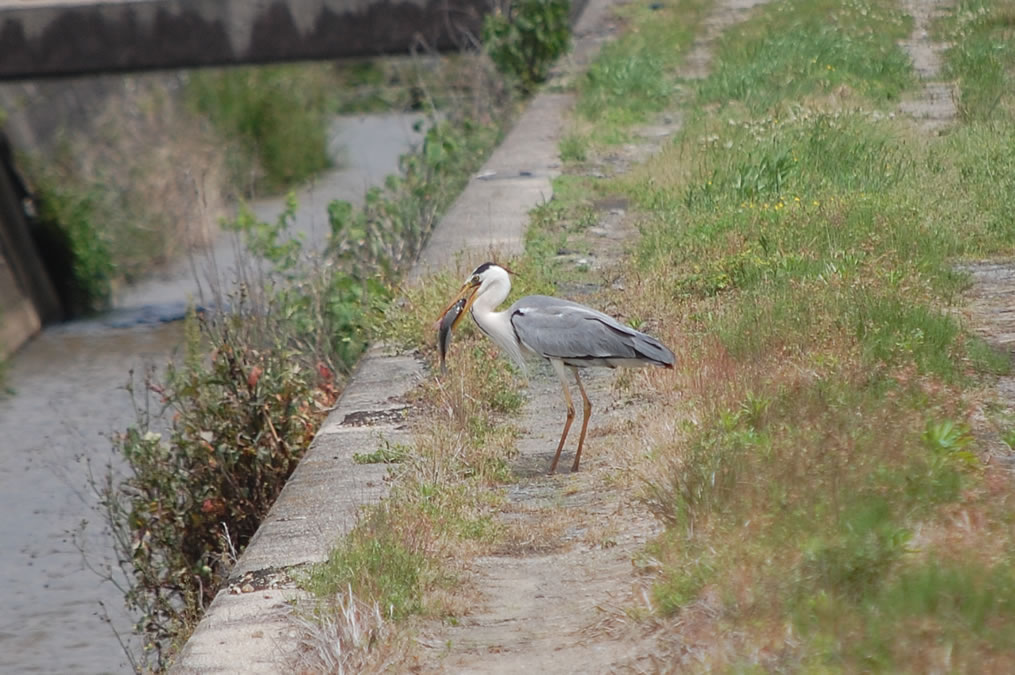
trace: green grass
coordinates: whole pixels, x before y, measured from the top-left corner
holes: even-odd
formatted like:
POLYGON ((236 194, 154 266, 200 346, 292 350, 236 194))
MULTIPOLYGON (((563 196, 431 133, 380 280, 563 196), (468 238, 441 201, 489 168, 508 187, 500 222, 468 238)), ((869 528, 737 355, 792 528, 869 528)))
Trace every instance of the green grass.
POLYGON ((876 105, 897 100, 901 92, 914 82, 908 60, 896 43, 908 36, 911 21, 889 2, 869 2, 843 3, 835 0, 820 0, 816 2, 781 2, 776 9, 766 11, 757 19, 725 35, 719 47, 723 57, 699 89, 699 104, 742 102, 754 114, 766 112, 776 104, 792 104, 803 97, 827 94, 844 87, 863 96, 876 105))
POLYGON ((578 100, 576 111, 579 118, 591 123, 590 138, 584 141, 607 145, 625 142, 632 126, 646 121, 673 103, 679 92, 675 70, 683 60, 698 27, 707 3, 700 0, 679 0, 654 10, 641 6, 632 6, 622 10, 624 18, 637 24, 639 30, 626 32, 615 41, 604 46, 600 55, 577 84, 578 100))
POLYGON ((303 583, 304 587, 319 596, 331 596, 343 592, 350 587, 357 597, 370 599, 377 602, 386 617, 401 618, 423 611, 422 594, 433 564, 422 551, 414 549, 406 540, 401 524, 394 522, 392 514, 380 507, 359 527, 333 549, 326 562, 313 568, 303 583))
POLYGON ((561 159, 566 162, 582 162, 586 160, 588 153, 588 146, 589 142, 588 138, 576 133, 569 133, 560 140, 559 148, 561 159))
POLYGON ((938 21, 935 33, 939 39, 952 45, 946 54, 946 75, 960 86, 958 105, 959 112, 965 122, 981 122, 1010 116, 1014 99, 1012 91, 1015 51, 1011 39, 1011 29, 1015 22, 1015 6, 1011 1, 987 2, 980 0, 966 0, 956 4, 953 11, 938 21))
MULTIPOLYGON (((599 195, 622 194, 635 208, 643 237, 633 251, 629 313, 654 318, 684 350, 681 389, 657 414, 678 416, 674 431, 654 441, 660 471, 646 487, 646 501, 668 526, 648 552, 660 567, 652 598, 661 615, 676 617, 673 630, 696 622, 700 634, 725 637, 696 645, 704 668, 824 671, 952 669, 1003 672, 1015 659, 1009 638, 1015 623, 1011 594, 1009 488, 998 488, 981 458, 980 433, 970 431, 982 386, 1012 369, 1010 355, 971 333, 956 310, 968 281, 952 265, 965 258, 1012 256, 1015 240, 1010 200, 1013 156, 1011 102, 1013 5, 964 4, 937 30, 969 39, 948 52, 949 69, 963 84, 960 122, 944 136, 925 136, 911 121, 887 114, 917 83, 898 41, 908 36, 912 21, 889 2, 769 2, 720 39, 712 69, 686 104, 684 128, 661 153, 626 175, 589 186, 573 178, 561 184, 561 201, 536 213, 540 245, 548 249, 575 236, 579 208, 599 195), (955 513, 977 513, 983 518, 960 534, 955 513), (718 619, 703 618, 698 607, 706 591, 718 619)), ((654 37, 666 24, 636 13, 629 33, 590 72, 616 75, 614 86, 582 88, 577 116, 606 120, 608 129, 625 129, 675 102, 660 61, 673 58, 654 37)), ((575 138, 560 147, 571 162, 588 161, 575 138)))
POLYGON ((209 119, 222 135, 236 142, 243 151, 232 162, 238 185, 250 185, 250 161, 255 158, 264 170, 264 179, 257 184, 266 192, 276 191, 298 184, 328 166, 327 145, 329 98, 328 92, 329 70, 322 67, 311 68, 304 65, 275 65, 211 70, 194 73, 187 82, 186 95, 192 105, 209 119))

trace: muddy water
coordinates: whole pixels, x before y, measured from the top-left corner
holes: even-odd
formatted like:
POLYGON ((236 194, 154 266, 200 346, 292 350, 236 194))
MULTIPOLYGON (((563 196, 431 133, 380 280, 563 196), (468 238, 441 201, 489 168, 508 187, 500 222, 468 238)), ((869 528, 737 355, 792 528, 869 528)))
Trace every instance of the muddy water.
MULTIPOLYGON (((91 521, 84 543, 89 560, 97 566, 111 563, 110 546, 92 509, 95 500, 88 487, 87 460, 102 467, 110 456, 109 433, 132 423, 134 410, 124 388, 129 370, 164 364, 180 342, 181 324, 162 321, 178 314, 189 298, 200 295, 193 269, 228 279, 236 258, 234 240, 223 236, 208 256, 199 256, 121 294, 116 311, 95 319, 51 327, 14 355, 7 378, 16 395, 0 401, 0 539, 0 673, 126 673, 131 669, 112 629, 103 619, 102 602, 115 628, 128 637, 131 621, 122 608, 121 594, 87 568, 68 534, 85 518, 91 521)), ((366 189, 397 169, 397 157, 421 139, 412 126, 419 116, 383 115, 337 121, 333 135, 333 152, 344 168, 326 173, 298 195, 300 207, 295 226, 313 245, 322 242, 328 230, 325 206, 334 197, 358 202, 366 189)), ((283 200, 275 198, 251 205, 259 216, 272 219, 282 210, 283 200)))

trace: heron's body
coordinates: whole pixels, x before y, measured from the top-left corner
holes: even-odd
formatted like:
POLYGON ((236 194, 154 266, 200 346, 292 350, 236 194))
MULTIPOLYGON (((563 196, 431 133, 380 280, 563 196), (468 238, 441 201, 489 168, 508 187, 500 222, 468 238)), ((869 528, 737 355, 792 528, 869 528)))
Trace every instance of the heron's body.
POLYGON ((531 353, 550 361, 561 380, 569 412, 550 472, 555 469, 575 413, 566 376, 565 365, 570 367, 583 398, 585 416, 572 470, 577 471, 592 406, 580 379, 578 368, 594 366, 603 367, 639 367, 652 365, 672 368, 675 360, 673 353, 653 337, 622 324, 608 315, 581 304, 544 295, 534 295, 521 298, 504 311, 495 310, 510 293, 510 279, 505 269, 492 263, 483 263, 471 274, 461 292, 449 309, 463 297, 469 297, 466 305, 478 327, 524 369, 524 352, 531 353))

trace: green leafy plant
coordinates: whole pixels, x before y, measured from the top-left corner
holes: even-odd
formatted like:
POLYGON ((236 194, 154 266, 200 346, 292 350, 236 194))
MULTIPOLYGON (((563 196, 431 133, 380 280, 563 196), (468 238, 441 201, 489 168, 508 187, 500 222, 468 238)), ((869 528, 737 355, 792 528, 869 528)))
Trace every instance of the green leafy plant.
POLYGON ((514 0, 508 4, 506 9, 501 9, 487 16, 484 23, 482 37, 486 49, 494 63, 501 72, 517 79, 522 90, 528 93, 546 79, 553 61, 568 49, 570 37, 569 22, 570 0, 514 0))
POLYGON ((99 227, 101 215, 95 190, 82 191, 47 183, 38 194, 39 219, 37 229, 48 254, 60 259, 63 269, 53 270, 59 273, 56 283, 62 300, 69 314, 80 315, 103 309, 108 305, 111 294, 111 282, 116 272, 109 246, 99 227))
POLYGON ((214 318, 191 315, 188 321, 188 344, 182 365, 170 365, 164 378, 145 377, 142 391, 128 390, 138 395, 138 422, 113 439, 114 449, 127 465, 125 479, 109 470, 99 492, 120 565, 127 580, 125 597, 128 609, 138 616, 137 632, 145 637, 145 649, 140 661, 144 668, 164 668, 178 638, 187 635, 226 579, 235 556, 242 551, 313 438, 320 419, 336 395, 331 371, 306 367, 290 345, 258 346, 240 300, 235 313, 214 318), (166 419, 151 410, 152 404, 170 414, 169 428, 159 432, 166 419))

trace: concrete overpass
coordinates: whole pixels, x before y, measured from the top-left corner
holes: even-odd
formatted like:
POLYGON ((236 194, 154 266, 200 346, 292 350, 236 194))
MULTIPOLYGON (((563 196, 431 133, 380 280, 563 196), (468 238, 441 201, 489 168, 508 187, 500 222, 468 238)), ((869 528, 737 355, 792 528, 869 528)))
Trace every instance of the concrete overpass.
POLYGON ((0 80, 24 79, 97 73, 302 60, 319 60, 407 53, 417 43, 441 50, 459 48, 468 35, 478 37, 483 17, 493 6, 493 0, 134 0, 91 2, 73 0, 0 0, 0 80))

